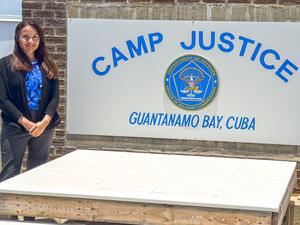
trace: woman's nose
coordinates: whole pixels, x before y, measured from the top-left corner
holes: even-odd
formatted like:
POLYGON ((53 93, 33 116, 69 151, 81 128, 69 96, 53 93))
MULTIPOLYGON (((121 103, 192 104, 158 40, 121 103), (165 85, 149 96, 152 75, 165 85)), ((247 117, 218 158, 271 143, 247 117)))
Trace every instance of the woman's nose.
POLYGON ((28 41, 28 43, 32 44, 34 42, 32 37, 30 37, 28 41))

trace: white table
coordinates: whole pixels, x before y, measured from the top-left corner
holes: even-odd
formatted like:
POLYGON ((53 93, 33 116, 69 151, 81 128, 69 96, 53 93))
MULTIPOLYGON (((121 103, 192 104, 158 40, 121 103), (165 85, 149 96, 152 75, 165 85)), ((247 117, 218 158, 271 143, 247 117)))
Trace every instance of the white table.
POLYGON ((126 223, 147 224, 183 224, 217 224, 219 220, 226 224, 242 224, 242 222, 249 222, 274 225, 281 224, 284 215, 296 180, 296 162, 243 159, 158 154, 103 151, 78 150, 69 154, 1 183, 0 184, 0 214, 56 217, 97 221, 110 221, 126 223))

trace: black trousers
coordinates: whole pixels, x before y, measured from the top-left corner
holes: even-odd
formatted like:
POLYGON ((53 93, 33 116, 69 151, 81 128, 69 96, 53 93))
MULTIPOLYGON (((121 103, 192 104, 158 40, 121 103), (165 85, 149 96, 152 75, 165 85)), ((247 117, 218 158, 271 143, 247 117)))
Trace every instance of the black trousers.
POLYGON ((19 174, 21 170, 22 163, 25 152, 27 146, 28 148, 27 170, 32 169, 42 164, 47 162, 49 153, 50 146, 51 146, 54 134, 54 129, 45 130, 41 136, 37 137, 33 137, 28 133, 16 126, 12 126, 5 123, 2 124, 1 141, 2 170, 0 174, 0 182, 19 174))

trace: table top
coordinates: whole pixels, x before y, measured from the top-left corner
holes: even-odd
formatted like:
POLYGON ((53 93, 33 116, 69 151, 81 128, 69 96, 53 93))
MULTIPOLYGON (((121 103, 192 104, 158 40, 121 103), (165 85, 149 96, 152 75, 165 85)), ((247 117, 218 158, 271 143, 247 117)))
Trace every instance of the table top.
POLYGON ((0 183, 0 193, 6 193, 64 197, 122 201, 177 205, 252 210, 278 212, 287 190, 290 182, 296 172, 296 162, 229 158, 179 155, 106 151, 78 150, 0 183))

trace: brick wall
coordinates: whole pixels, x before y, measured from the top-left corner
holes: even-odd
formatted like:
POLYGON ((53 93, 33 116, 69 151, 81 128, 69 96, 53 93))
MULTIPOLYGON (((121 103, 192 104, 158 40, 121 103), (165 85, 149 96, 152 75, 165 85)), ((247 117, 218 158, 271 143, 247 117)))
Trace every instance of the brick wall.
MULTIPOLYGON (((61 99, 59 111, 62 118, 62 122, 56 130, 54 142, 54 146, 51 152, 52 157, 58 156, 76 148, 108 149, 134 151, 176 153, 181 154, 202 155, 227 156, 272 159, 300 161, 300 146, 271 145, 223 142, 172 140, 141 138, 66 135, 65 125, 66 115, 66 88, 67 84, 66 75, 66 18, 100 18, 133 19, 206 20, 245 21, 289 21, 300 22, 300 0, 23 0, 23 19, 33 19, 39 22, 45 31, 47 44, 51 54, 59 66, 61 90, 61 99)), ((298 179, 298 188, 300 191, 300 179, 298 179)), ((297 166, 299 171, 298 177, 300 177, 300 165, 297 166)))

